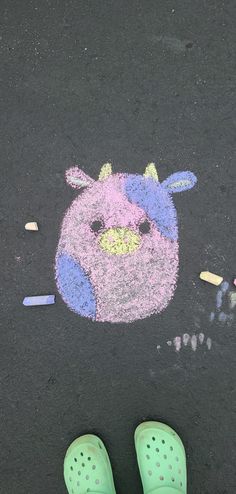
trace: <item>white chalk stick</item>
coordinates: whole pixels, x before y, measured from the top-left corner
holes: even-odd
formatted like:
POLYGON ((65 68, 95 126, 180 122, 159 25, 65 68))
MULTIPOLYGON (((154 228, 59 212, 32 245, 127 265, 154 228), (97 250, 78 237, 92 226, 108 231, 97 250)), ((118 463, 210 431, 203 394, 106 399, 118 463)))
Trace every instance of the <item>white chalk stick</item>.
POLYGON ((38 231, 38 226, 37 222, 29 222, 25 224, 25 229, 31 231, 38 231))
POLYGON ((205 271, 200 273, 200 279, 201 279, 216 286, 218 286, 222 283, 223 279, 224 278, 220 276, 207 271, 205 271))

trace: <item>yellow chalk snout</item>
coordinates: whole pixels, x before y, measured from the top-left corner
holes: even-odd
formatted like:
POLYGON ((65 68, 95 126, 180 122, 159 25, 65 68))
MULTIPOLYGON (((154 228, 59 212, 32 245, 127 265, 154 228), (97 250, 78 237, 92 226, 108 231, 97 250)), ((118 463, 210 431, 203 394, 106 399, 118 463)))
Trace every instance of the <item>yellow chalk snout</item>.
POLYGON ((108 229, 100 235, 99 243, 102 250, 110 254, 117 255, 121 255, 133 253, 139 247, 141 240, 140 236, 132 230, 128 228, 124 227, 119 227, 115 228, 110 228, 108 229))

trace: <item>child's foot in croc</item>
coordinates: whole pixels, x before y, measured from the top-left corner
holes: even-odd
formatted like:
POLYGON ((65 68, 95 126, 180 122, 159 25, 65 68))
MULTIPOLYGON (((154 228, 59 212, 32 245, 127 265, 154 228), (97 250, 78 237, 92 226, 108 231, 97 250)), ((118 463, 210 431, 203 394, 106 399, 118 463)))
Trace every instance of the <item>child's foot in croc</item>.
POLYGON ((165 424, 154 422, 145 422, 139 425, 135 432, 135 444, 140 474, 143 486, 144 494, 149 494, 152 490, 152 494, 186 494, 187 484, 186 461, 185 450, 181 440, 175 431, 165 424))
POLYGON ((64 461, 64 477, 67 489, 69 494, 84 494, 90 492, 90 493, 115 494, 115 490, 111 466, 109 458, 105 447, 102 441, 96 435, 88 434, 78 438, 71 444, 66 453, 64 461))

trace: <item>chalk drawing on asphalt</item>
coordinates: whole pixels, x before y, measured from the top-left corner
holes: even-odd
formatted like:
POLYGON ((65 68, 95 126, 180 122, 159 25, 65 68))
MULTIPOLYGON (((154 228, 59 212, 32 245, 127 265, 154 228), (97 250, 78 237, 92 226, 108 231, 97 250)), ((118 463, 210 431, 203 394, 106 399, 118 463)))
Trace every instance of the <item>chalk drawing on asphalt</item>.
POLYGON ((159 313, 167 307, 175 291, 178 271, 179 257, 177 214, 172 198, 172 194, 190 189, 194 186, 197 180, 194 174, 188 171, 174 173, 160 183, 155 165, 152 163, 147 166, 143 175, 121 173, 113 174, 111 164, 107 163, 102 167, 98 181, 94 180, 77 167, 70 168, 66 173, 67 183, 75 189, 82 189, 67 211, 63 220, 56 256, 56 280, 58 289, 64 301, 70 309, 82 316, 98 321, 122 322, 127 323, 159 313))

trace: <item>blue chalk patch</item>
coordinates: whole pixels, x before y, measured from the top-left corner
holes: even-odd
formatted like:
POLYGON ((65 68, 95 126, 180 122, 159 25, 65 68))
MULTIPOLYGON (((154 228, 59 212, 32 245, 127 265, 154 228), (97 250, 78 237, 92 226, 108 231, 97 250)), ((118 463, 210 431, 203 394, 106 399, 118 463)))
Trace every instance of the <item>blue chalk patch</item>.
POLYGON ((31 296, 25 297, 23 301, 23 305, 28 306, 46 305, 50 305, 55 303, 55 295, 46 295, 42 296, 31 296))
POLYGON ((216 313, 212 312, 211 311, 209 319, 211 323, 212 322, 213 322, 215 318, 215 314, 216 313))
POLYGON ((220 289, 224 295, 226 293, 229 287, 229 283, 227 281, 223 281, 220 286, 220 289))
POLYGON ((125 181, 125 192, 127 197, 130 202, 136 204, 145 211, 150 220, 154 221, 161 234, 172 240, 178 240, 178 234, 176 211, 170 195, 166 189, 162 187, 160 183, 153 179, 137 175, 128 175, 125 181))
POLYGON ((217 291, 216 300, 216 305, 217 309, 220 309, 222 305, 222 302, 223 292, 220 290, 217 291))
POLYGON ((220 312, 219 317, 218 315, 218 319, 219 321, 224 323, 225 322, 226 322, 228 318, 227 314, 223 313, 225 312, 220 312))
POLYGON ((96 310, 96 301, 92 285, 88 277, 83 269, 78 262, 77 262, 70 256, 64 253, 59 255, 56 262, 57 280, 59 292, 61 293, 62 297, 72 310, 85 317, 89 317, 95 320, 96 310))

